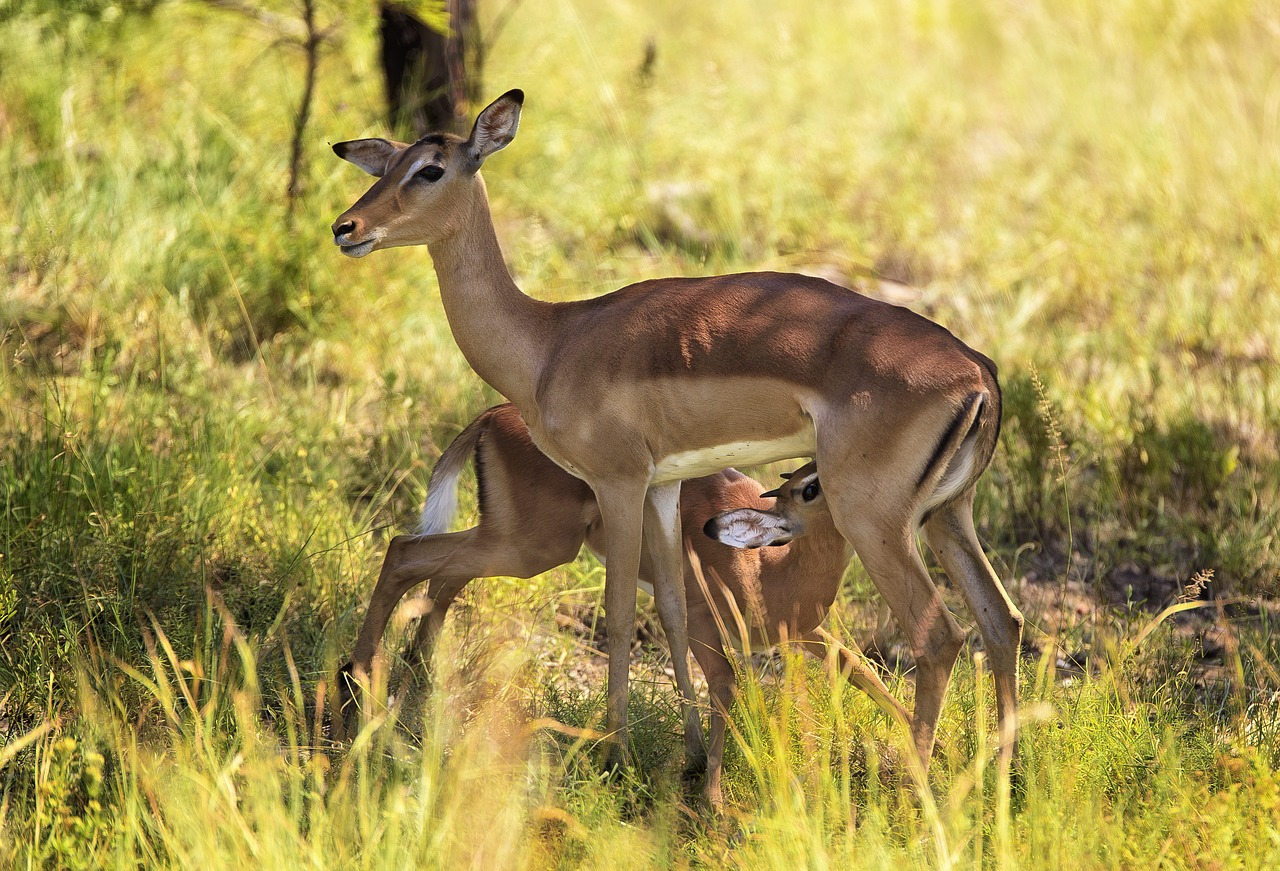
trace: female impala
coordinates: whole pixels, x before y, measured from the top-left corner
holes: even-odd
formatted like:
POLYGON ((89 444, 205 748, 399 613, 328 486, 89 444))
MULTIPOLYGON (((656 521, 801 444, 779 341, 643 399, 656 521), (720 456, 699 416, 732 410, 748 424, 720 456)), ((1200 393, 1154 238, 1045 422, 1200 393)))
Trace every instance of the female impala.
MULTIPOLYGON (((518 411, 508 403, 482 412, 445 450, 434 468, 419 536, 397 536, 390 545, 348 669, 371 670, 373 657, 394 607, 408 590, 427 578, 431 609, 422 619, 412 655, 429 663, 449 607, 474 577, 498 576, 533 577, 575 558, 584 542, 603 559, 607 554, 599 512, 589 487, 552 463, 536 448, 518 411), (466 460, 474 455, 481 515, 476 527, 455 533, 445 533, 454 511, 456 487, 466 460)), ((852 551, 831 521, 813 463, 795 472, 784 486, 767 494, 755 480, 732 470, 686 481, 680 497, 681 518, 702 573, 702 582, 687 561, 684 572, 691 650, 707 679, 712 703, 706 794, 712 807, 721 804, 720 774, 727 716, 735 684, 735 673, 723 647, 742 643, 741 632, 750 631, 748 642, 757 650, 789 639, 811 653, 826 647, 818 629, 835 599, 852 551)), ((839 647, 841 670, 891 716, 905 724, 910 716, 861 657, 839 647)), ((641 561, 641 585, 651 588, 652 568, 641 561)))
POLYGON ((669 640, 677 684, 685 705, 685 740, 691 762, 703 752, 688 672, 678 482, 728 467, 815 456, 835 525, 856 552, 904 631, 918 667, 912 735, 922 767, 928 764, 939 712, 962 637, 916 551, 913 535, 922 524, 925 538, 974 611, 994 669, 1004 757, 1012 754, 1017 692, 1017 657, 1022 621, 979 546, 972 522, 973 487, 995 451, 1000 418, 1000 395, 992 362, 922 316, 810 277, 770 273, 646 281, 594 299, 554 304, 529 299, 515 285, 502 259, 479 170, 484 159, 513 141, 524 95, 511 90, 480 113, 469 139, 434 133, 409 146, 376 138, 338 143, 335 152, 380 179, 332 225, 336 243, 346 255, 361 257, 378 248, 426 244, 435 264, 443 303, 454 337, 473 370, 518 407, 537 446, 558 465, 588 483, 597 500, 607 541, 606 602, 610 658, 607 726, 624 748, 629 643, 642 549, 651 562, 658 611, 669 640))

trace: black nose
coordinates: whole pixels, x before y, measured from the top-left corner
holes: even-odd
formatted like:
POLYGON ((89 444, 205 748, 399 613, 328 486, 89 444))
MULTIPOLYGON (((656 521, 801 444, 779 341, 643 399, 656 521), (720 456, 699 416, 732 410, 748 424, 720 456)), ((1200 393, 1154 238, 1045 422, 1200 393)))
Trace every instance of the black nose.
POLYGON ((704 524, 703 529, 704 534, 710 538, 717 539, 718 529, 717 517, 713 516, 704 524))
POLYGON ((346 221, 341 223, 336 223, 332 226, 332 230, 335 237, 347 234, 355 230, 356 226, 354 221, 346 221))

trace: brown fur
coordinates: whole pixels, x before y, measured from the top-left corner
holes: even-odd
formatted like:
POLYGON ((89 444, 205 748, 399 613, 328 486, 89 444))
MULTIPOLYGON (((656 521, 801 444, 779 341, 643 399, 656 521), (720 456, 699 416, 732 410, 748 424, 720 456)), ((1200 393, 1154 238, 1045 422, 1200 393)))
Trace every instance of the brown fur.
POLYGON ((860 558, 905 633, 917 663, 917 690, 912 729, 921 772, 928 764, 938 717, 962 636, 916 551, 915 534, 926 513, 925 537, 975 612, 995 669, 1004 762, 1012 758, 1017 703, 1016 658, 1022 620, 990 566, 972 529, 972 490, 995 449, 1001 409, 994 365, 943 328, 912 312, 858 295, 816 278, 768 273, 643 282, 588 301, 551 304, 526 297, 510 278, 495 234, 479 164, 515 136, 524 94, 512 91, 480 113, 470 139, 407 147, 375 139, 338 144, 336 152, 381 177, 334 225, 335 242, 356 257, 378 248, 427 244, 436 268, 444 310, 460 349, 476 373, 519 407, 535 444, 558 465, 586 481, 595 494, 609 542, 606 587, 610 652, 608 725, 625 747, 630 616, 642 555, 653 561, 655 598, 671 647, 677 685, 686 703, 685 738, 691 760, 701 754, 700 727, 692 710, 676 482, 731 466, 813 455, 820 465, 833 521, 860 558), (983 397, 970 439, 947 438, 972 409, 975 394, 983 397), (966 470, 943 504, 928 482, 946 479, 949 469, 966 470), (415 168, 436 159, 446 172, 436 183, 422 182, 415 168), (706 450, 731 444, 737 453, 706 450))
MULTIPOLYGON (((680 501, 683 528, 707 585, 708 596, 688 559, 684 571, 691 650, 708 681, 712 704, 706 793, 712 805, 720 804, 720 773, 725 736, 725 721, 735 685, 734 669, 723 648, 736 639, 721 637, 721 624, 734 636, 738 613, 750 628, 750 642, 757 650, 789 639, 811 653, 824 648, 816 633, 832 604, 852 553, 821 502, 805 506, 785 484, 779 499, 761 498, 763 488, 751 478, 731 469, 685 482, 680 501), (702 528, 715 516, 742 507, 787 514, 799 535, 788 545, 751 550, 731 548, 703 535, 702 528)), ((457 533, 396 537, 391 544, 351 661, 368 669, 393 608, 412 587, 427 579, 432 609, 423 619, 414 647, 414 657, 429 661, 449 606, 473 577, 492 575, 532 577, 573 559, 584 542, 600 556, 608 556, 598 508, 590 488, 548 460, 534 445, 519 412, 509 403, 484 411, 442 454, 436 468, 446 467, 453 476, 433 474, 433 486, 454 486, 462 461, 473 451, 484 501, 476 528, 457 533)), ((839 664, 850 679, 900 722, 908 723, 909 715, 860 656, 841 649, 839 664)), ((643 559, 640 578, 652 582, 652 565, 643 559)))

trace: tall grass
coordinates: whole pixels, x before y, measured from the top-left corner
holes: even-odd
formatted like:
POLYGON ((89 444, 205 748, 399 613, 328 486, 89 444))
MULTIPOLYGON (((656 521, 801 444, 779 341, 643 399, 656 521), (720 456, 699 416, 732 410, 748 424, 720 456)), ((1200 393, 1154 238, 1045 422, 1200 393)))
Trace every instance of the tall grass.
POLYGON ((980 671, 962 663, 943 732, 953 737, 932 773, 937 802, 920 803, 896 760, 904 744, 872 704, 798 659, 780 682, 748 679, 734 713, 735 752, 729 786, 736 810, 718 821, 692 814, 676 773, 678 720, 670 703, 641 702, 637 719, 663 722, 659 732, 637 729, 638 752, 654 754, 657 764, 610 779, 592 767, 581 730, 547 715, 573 719, 565 700, 499 646, 461 688, 444 662, 443 691, 402 716, 408 732, 379 717, 344 752, 326 745, 316 729, 324 698, 307 691, 290 658, 290 676, 272 687, 259 682, 254 649, 215 602, 203 612, 203 639, 191 659, 180 659, 163 632, 148 633, 147 656, 137 667, 91 656, 79 671, 81 718, 41 735, 10 757, 0 852, 13 866, 282 867, 593 867, 603 862, 629 867, 710 865, 740 867, 1099 867, 1103 866, 1274 867, 1280 795, 1274 769, 1278 746, 1191 724, 1176 712, 1132 705, 1145 690, 1121 668, 1064 687, 1053 679, 1049 658, 1032 668, 1018 779, 1011 786, 994 767, 994 719, 980 671), (125 686, 141 691, 143 705, 121 691, 125 686))
MULTIPOLYGON (((576 299, 653 276, 777 268, 822 274, 933 316, 1000 364, 1006 411, 1001 448, 978 496, 981 530, 1013 591, 1049 577, 1104 589, 1122 564, 1173 584, 1208 568, 1224 615, 1221 665, 1193 659, 1195 637, 1164 624, 1133 645, 1154 614, 1131 603, 1057 639, 1030 633, 1022 764, 1006 805, 992 753, 990 688, 966 658, 946 708, 932 806, 904 790, 897 736, 864 701, 798 664, 783 681, 744 679, 726 771, 727 819, 711 822, 678 776, 670 691, 660 683, 637 695, 639 769, 609 782, 594 767, 590 738, 601 700, 580 694, 581 645, 553 629, 556 608, 599 606, 599 567, 585 558, 535 581, 476 583, 441 661, 446 690, 408 701, 341 755, 317 737, 328 680, 350 646, 387 533, 411 525, 436 451, 495 396, 469 372, 447 331, 426 252, 393 251, 353 263, 332 252, 326 227, 365 184, 324 143, 383 132, 370 10, 354 6, 322 67, 303 199, 290 230, 282 196, 301 64, 252 22, 198 5, 172 4, 109 24, 48 30, 18 19, 0 27, 0 626, 0 866, 36 867, 293 865, 686 866, 1274 866, 1277 839, 1277 645, 1270 602, 1280 569, 1278 202, 1280 195, 1280 18, 1270 4, 1239 1, 1009 2, 597 4, 520 4, 487 62, 490 92, 523 86, 529 98, 519 139, 485 170, 500 235, 517 280, 540 299, 576 299), (651 37, 657 64, 639 73, 651 37)), ((855 567, 836 621, 856 627, 868 583, 855 567)))

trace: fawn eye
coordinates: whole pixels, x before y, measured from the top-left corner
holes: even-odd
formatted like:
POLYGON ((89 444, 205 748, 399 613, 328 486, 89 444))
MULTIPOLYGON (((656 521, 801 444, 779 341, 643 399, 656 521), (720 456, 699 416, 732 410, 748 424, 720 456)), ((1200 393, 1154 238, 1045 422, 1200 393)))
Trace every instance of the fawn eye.
POLYGON ((816 480, 807 485, 802 492, 802 499, 806 502, 811 502, 821 494, 820 483, 816 480))
POLYGON ((418 172, 416 177, 424 180, 428 182, 434 182, 439 180, 444 175, 445 171, 443 167, 433 165, 429 165, 418 172))

